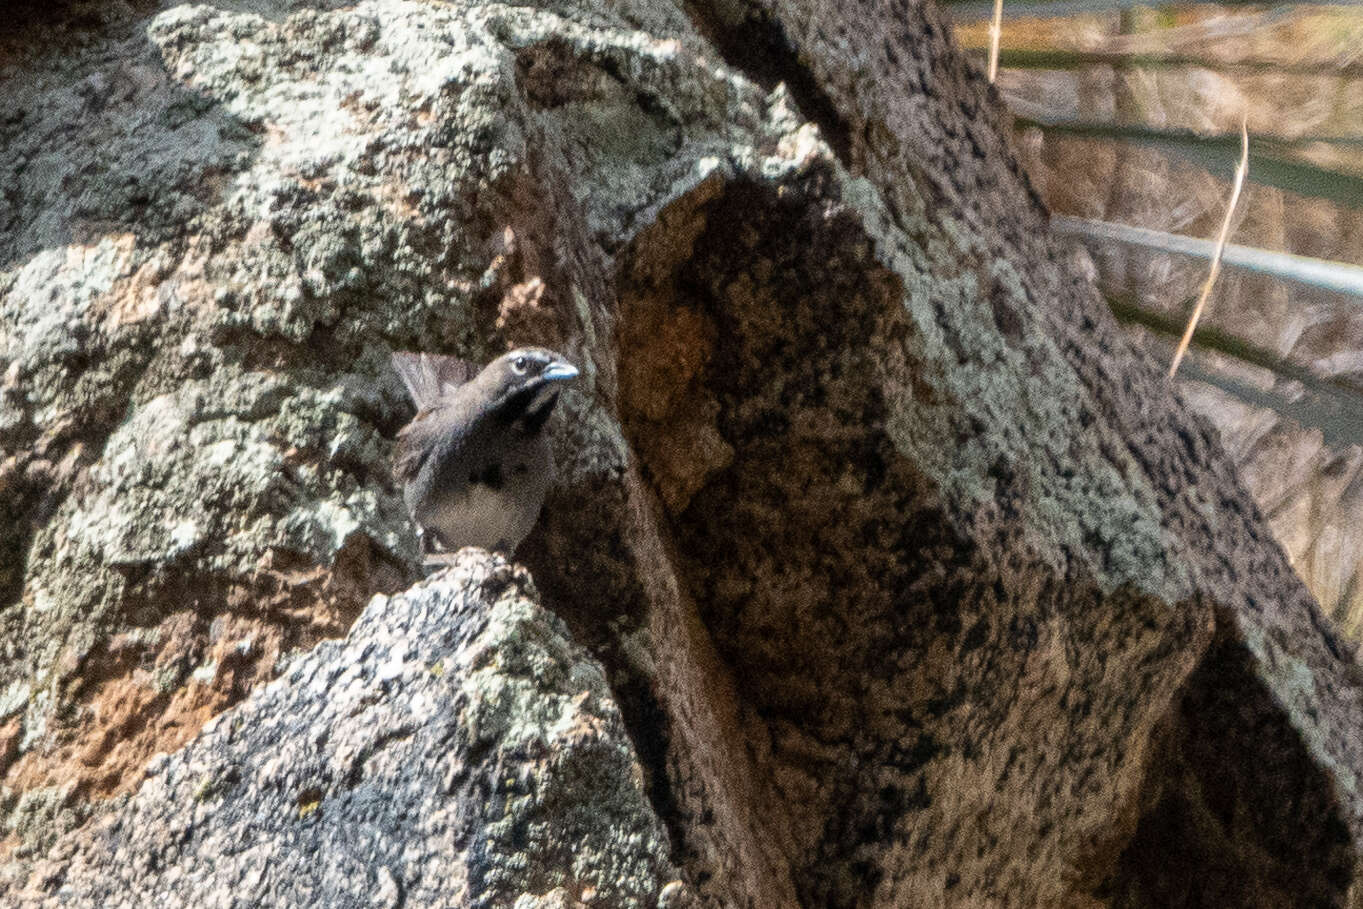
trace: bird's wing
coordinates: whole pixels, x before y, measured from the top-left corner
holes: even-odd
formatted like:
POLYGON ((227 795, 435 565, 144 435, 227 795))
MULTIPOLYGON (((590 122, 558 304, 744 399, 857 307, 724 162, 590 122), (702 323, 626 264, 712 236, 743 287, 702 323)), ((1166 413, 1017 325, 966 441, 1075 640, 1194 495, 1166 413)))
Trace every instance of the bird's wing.
POLYGON ((436 407, 445 398, 477 374, 476 365, 457 357, 435 354, 398 351, 391 355, 392 366, 406 386, 418 410, 424 412, 436 407))
POLYGON ((413 420, 399 431, 394 455, 393 476, 399 483, 408 483, 416 478, 426 460, 439 444, 439 435, 452 429, 439 418, 439 408, 420 411, 413 420))
POLYGON ((478 406, 476 385, 466 384, 458 389, 444 394, 435 406, 422 410, 398 433, 394 457, 394 478, 403 484, 415 480, 430 457, 439 457, 441 471, 461 463, 468 452, 487 444, 488 420, 485 412, 478 406))

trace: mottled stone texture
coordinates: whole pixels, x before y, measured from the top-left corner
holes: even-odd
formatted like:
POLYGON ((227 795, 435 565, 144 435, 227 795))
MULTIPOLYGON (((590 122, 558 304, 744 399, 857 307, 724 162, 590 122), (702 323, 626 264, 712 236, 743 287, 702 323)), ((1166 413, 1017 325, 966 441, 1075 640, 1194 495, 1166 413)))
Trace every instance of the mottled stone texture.
POLYGON ((554 3, 536 7, 379 0, 341 6, 226 1, 196 6, 76 7, 0 36, 0 212, 0 508, 0 744, 6 897, 16 902, 590 906, 1222 905, 1360 905, 1360 682, 1223 458, 1213 434, 1123 342, 1092 289, 1059 251, 1001 135, 994 96, 957 55, 934 8, 913 3, 554 3), (561 348, 584 367, 552 429, 561 468, 541 525, 520 552, 536 583, 472 554, 452 573, 357 612, 415 580, 415 546, 385 464, 406 406, 383 361, 398 346, 482 357, 518 342, 561 348))
POLYGON ((189 747, 153 762, 141 790, 121 811, 94 825, 80 841, 65 840, 40 863, 32 881, 58 905, 223 907, 253 905, 355 907, 413 905, 508 906, 521 894, 531 867, 533 890, 594 891, 604 905, 653 908, 669 874, 665 832, 644 795, 642 776, 600 665, 568 639, 564 624, 538 604, 526 573, 472 549, 454 567, 396 597, 375 597, 343 641, 322 643, 240 707, 211 721, 189 747))

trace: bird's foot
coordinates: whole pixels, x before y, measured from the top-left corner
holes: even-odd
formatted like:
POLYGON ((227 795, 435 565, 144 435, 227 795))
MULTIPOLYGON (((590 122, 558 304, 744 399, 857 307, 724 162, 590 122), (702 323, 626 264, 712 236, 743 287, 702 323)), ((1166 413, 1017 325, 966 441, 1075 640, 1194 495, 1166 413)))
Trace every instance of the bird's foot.
POLYGON ((450 566, 456 560, 457 552, 441 551, 443 552, 431 552, 424 555, 422 562, 423 567, 430 569, 439 570, 450 566))
POLYGON ((422 554, 422 568, 438 570, 449 566, 455 561, 456 551, 447 548, 437 532, 418 526, 417 532, 420 550, 422 554))

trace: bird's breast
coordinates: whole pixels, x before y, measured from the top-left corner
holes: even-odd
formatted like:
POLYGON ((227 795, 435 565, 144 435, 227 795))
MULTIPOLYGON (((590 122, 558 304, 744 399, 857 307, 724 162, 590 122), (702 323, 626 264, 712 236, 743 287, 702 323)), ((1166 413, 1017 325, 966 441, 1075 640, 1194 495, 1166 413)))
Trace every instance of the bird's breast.
POLYGON ((466 460, 462 473, 438 483, 415 516, 422 526, 434 531, 443 545, 451 551, 468 545, 511 552, 533 528, 553 476, 552 465, 547 440, 536 440, 535 444, 508 446, 500 452, 484 452, 485 457, 466 460))

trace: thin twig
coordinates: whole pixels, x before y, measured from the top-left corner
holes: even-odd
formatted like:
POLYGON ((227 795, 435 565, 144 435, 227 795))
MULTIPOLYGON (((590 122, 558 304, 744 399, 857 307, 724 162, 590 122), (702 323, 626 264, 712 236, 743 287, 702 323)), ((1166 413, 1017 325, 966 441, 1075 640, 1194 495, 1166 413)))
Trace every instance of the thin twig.
POLYGON ((1208 275, 1181 340, 1172 359, 1168 375, 1174 377, 1190 343, 1196 326, 1220 271, 1222 255, 1229 235, 1234 214, 1248 168, 1249 150, 1246 115, 1242 115, 1241 131, 1242 153, 1235 173, 1232 192, 1217 240, 1208 275))
POLYGON ((996 82, 999 57, 999 50, 1001 35, 1001 25, 1003 0, 994 0, 993 15, 989 31, 990 42, 988 76, 990 83, 996 82))

